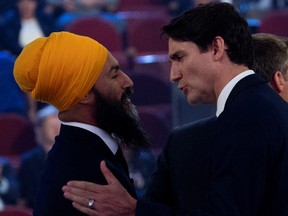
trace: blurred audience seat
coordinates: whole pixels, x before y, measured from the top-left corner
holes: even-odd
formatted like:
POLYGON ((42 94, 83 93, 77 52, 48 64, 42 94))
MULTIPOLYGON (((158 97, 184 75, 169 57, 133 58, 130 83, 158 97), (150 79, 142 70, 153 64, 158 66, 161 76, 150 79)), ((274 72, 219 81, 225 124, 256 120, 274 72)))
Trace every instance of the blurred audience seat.
POLYGON ((170 117, 166 115, 167 113, 167 109, 170 110, 170 108, 164 105, 158 105, 154 106, 141 106, 137 107, 138 112, 142 122, 146 130, 150 136, 151 138, 152 147, 151 149, 153 154, 155 158, 157 158, 161 152, 166 142, 171 129, 171 124, 170 117))
POLYGON ((154 54, 150 55, 136 56, 134 59, 133 66, 131 72, 135 74, 147 74, 163 80, 164 81, 168 83, 170 83, 169 78, 170 80, 170 73, 169 75, 170 68, 170 64, 168 61, 168 55, 166 54, 160 54, 152 55, 154 54))
POLYGON ((148 105, 167 104, 171 105, 171 90, 170 83, 162 79, 155 76, 150 76, 152 75, 141 73, 137 73, 139 74, 131 74, 130 76, 134 83, 134 91, 131 97, 132 102, 136 105, 148 105))
POLYGON ((0 216, 30 216, 34 215, 32 213, 32 209, 24 207, 17 206, 13 205, 7 205, 6 207, 5 205, 4 211, 3 209, 0 213, 0 216))
POLYGON ((11 164, 13 168, 17 168, 18 164, 18 160, 21 153, 34 147, 36 144, 34 129, 33 125, 26 117, 12 113, 2 113, 0 116, 0 155, 7 157, 11 160, 11 164))
POLYGON ((130 60, 130 64, 129 65, 131 69, 135 69, 135 67, 140 66, 147 63, 161 63, 167 61, 168 45, 168 41, 161 38, 161 32, 160 28, 168 22, 168 16, 160 12, 156 13, 143 12, 140 17, 133 17, 127 18, 127 41, 126 39, 127 54, 130 60))
POLYGON ((288 36, 288 10, 276 10, 266 14, 262 19, 262 20, 257 32, 260 32, 274 34, 282 36, 288 36))
POLYGON ((151 137, 152 147, 152 153, 156 159, 162 150, 167 138, 172 125, 171 116, 171 94, 170 83, 166 81, 162 78, 142 73, 130 75, 135 84, 134 91, 131 97, 131 100, 136 106, 140 117, 146 130, 151 137))
POLYGON ((168 17, 164 16, 154 17, 154 16, 146 19, 142 19, 134 20, 132 24, 128 22, 127 33, 127 43, 130 54, 137 56, 141 55, 158 54, 163 54, 163 53, 167 54, 168 49, 168 45, 167 40, 163 40, 161 37, 161 30, 160 30, 162 26, 168 23, 168 17))
POLYGON ((99 17, 93 16, 89 16, 87 17, 83 17, 75 20, 70 23, 65 27, 65 31, 89 37, 99 42, 105 46, 116 58, 120 63, 121 66, 125 67, 127 63, 126 53, 125 55, 123 40, 124 42, 123 36, 117 29, 114 25, 107 21, 99 17))
POLYGON ((158 1, 154 0, 121 0, 119 4, 118 12, 119 11, 132 11, 151 10, 161 7, 160 3, 158 1))
POLYGON ((85 36, 87 36, 98 41, 104 45, 107 49, 112 52, 119 51, 123 50, 122 41, 121 35, 113 25, 107 21, 100 18, 101 17, 88 16, 90 17, 85 17, 77 19, 68 24, 65 28, 65 30, 73 33, 85 36))

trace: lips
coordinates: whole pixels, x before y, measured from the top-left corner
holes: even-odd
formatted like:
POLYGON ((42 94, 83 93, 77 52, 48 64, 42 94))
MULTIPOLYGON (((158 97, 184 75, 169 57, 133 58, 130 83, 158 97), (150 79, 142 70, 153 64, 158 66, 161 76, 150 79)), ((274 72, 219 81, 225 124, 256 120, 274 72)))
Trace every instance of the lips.
POLYGON ((188 93, 188 91, 186 87, 177 87, 184 93, 182 94, 187 95, 188 93))
POLYGON ((122 103, 123 106, 127 108, 131 106, 132 104, 130 99, 128 98, 124 98, 121 103, 122 103))

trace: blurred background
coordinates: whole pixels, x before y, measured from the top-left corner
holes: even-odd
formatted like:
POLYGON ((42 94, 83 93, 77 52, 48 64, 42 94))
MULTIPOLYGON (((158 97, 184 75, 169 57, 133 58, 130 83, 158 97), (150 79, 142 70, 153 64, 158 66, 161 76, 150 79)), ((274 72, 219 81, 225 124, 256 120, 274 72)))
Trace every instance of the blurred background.
MULTIPOLYGON (((155 165, 158 156, 166 142, 170 130, 175 127, 213 115, 216 109, 214 105, 205 105, 193 106, 189 105, 181 91, 174 85, 169 82, 169 65, 167 57, 167 41, 162 39, 160 28, 169 22, 171 18, 180 14, 184 11, 199 4, 210 2, 209 0, 45 0, 0 0, 0 215, 4 215, 4 211, 16 212, 17 216, 31 215, 37 178, 45 161, 46 155, 53 144, 54 138, 58 133, 60 123, 57 119, 57 110, 51 106, 33 101, 29 95, 22 92, 18 87, 13 78, 13 68, 15 60, 25 45, 37 38, 47 36, 52 32, 59 31, 66 31, 90 37, 105 45, 119 61, 122 69, 131 77, 135 84, 135 88, 132 100, 137 107, 141 118, 151 137, 153 146, 150 152, 124 151, 139 197, 145 192, 146 182, 155 165)), ((252 33, 265 32, 288 37, 288 0, 226 0, 234 5, 248 22, 252 33)))

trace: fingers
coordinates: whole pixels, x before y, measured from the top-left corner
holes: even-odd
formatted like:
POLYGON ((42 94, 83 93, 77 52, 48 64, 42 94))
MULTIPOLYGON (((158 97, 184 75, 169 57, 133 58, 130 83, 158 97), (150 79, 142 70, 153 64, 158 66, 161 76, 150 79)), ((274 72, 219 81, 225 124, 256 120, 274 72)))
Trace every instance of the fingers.
POLYGON ((131 212, 131 206, 136 209, 136 201, 126 190, 107 167, 105 162, 101 160, 100 167, 101 171, 109 185, 101 185, 89 182, 81 181, 69 181, 62 189, 64 193, 64 197, 72 201, 73 206, 80 211, 88 215, 94 216, 95 215, 113 215, 120 215, 119 210, 125 210, 123 215, 126 215, 126 212, 131 212), (88 206, 89 199, 96 200, 93 204, 92 208, 88 206))
POLYGON ((95 215, 99 215, 97 210, 96 207, 96 202, 94 202, 92 206, 89 206, 89 201, 90 199, 85 197, 93 197, 91 196, 80 196, 76 194, 74 194, 70 192, 64 192, 64 197, 72 201, 72 205, 77 209, 83 213, 87 214, 88 215, 94 216, 95 215))
POLYGON ((106 163, 105 161, 101 161, 100 166, 100 168, 106 180, 109 185, 115 183, 119 183, 119 181, 117 179, 108 168, 107 169, 106 163))
POLYGON ((70 181, 66 184, 71 188, 75 188, 76 190, 76 188, 88 191, 95 192, 97 193, 103 186, 95 184, 95 183, 83 181, 70 181))
POLYGON ((88 206, 88 203, 89 199, 85 198, 88 196, 80 196, 76 194, 69 192, 64 192, 64 197, 74 202, 81 204, 83 206, 88 206))

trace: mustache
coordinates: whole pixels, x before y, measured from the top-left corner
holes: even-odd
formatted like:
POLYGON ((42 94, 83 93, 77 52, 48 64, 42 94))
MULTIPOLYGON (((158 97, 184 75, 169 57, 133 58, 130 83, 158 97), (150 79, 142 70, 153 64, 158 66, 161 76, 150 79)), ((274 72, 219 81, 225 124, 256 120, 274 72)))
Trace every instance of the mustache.
POLYGON ((131 95, 133 94, 134 90, 133 88, 128 88, 130 89, 126 89, 121 98, 121 102, 122 102, 127 99, 130 98, 131 95))

